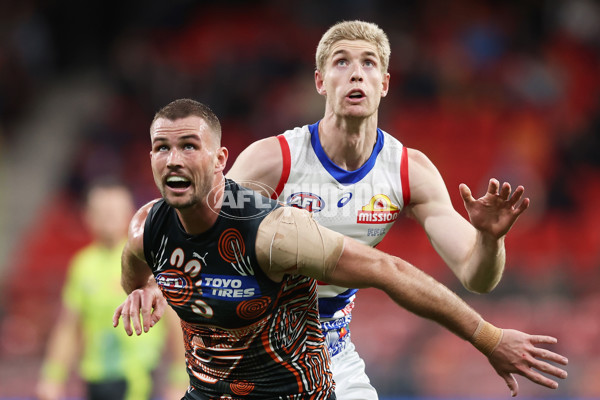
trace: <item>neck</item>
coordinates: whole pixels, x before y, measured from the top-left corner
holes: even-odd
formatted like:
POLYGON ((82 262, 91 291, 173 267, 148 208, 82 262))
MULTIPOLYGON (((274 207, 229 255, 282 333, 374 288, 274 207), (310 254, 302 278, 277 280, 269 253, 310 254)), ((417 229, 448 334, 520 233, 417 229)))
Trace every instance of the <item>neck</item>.
POLYGON ((377 139, 377 114, 366 118, 341 118, 331 114, 326 114, 319 124, 319 136, 321 145, 326 154, 334 163, 340 167, 350 171, 358 169, 368 160, 371 155, 377 139))
POLYGON ((220 212, 224 193, 224 185, 225 181, 222 175, 220 179, 216 179, 211 190, 209 195, 203 196, 202 200, 194 205, 181 209, 175 209, 183 227, 188 234, 195 235, 203 233, 212 227, 215 223, 220 212))

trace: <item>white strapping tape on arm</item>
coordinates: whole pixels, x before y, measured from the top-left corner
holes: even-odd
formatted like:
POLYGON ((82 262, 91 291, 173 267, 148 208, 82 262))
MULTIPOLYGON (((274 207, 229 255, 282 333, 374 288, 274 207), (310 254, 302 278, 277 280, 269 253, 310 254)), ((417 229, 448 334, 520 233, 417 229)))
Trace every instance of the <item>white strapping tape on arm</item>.
POLYGON ((318 279, 325 279, 336 265, 343 250, 344 236, 341 234, 321 226, 313 219, 311 214, 305 210, 292 207, 280 207, 269 214, 261 223, 258 230, 256 245, 257 256, 262 265, 268 266, 266 272, 270 274, 280 274, 285 273, 306 275, 318 279))

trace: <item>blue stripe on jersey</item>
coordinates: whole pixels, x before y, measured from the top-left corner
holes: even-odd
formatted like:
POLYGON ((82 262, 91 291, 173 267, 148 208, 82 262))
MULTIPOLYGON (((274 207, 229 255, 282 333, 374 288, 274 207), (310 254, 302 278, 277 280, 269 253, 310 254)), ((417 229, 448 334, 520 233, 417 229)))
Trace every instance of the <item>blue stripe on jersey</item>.
POLYGON ((326 170, 339 182, 343 184, 353 184, 358 182, 369 173, 374 166, 379 152, 383 149, 384 139, 383 133, 378 127, 377 132, 377 140, 372 153, 367 161, 359 169, 352 171, 348 171, 338 166, 329 159, 322 147, 319 138, 318 127, 320 120, 314 124, 307 126, 311 134, 311 144, 316 155, 326 170))
POLYGON ((345 291, 334 297, 319 297, 318 301, 319 309, 319 313, 321 318, 332 318, 334 314, 340 310, 343 310, 349 302, 350 298, 355 295, 358 289, 349 289, 345 291))

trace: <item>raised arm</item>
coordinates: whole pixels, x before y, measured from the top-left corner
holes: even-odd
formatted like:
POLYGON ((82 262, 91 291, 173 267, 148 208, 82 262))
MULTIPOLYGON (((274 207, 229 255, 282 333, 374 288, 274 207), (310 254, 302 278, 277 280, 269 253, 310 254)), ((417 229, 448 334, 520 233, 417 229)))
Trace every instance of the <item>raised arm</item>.
POLYGON ((274 211, 264 219, 259 228, 256 245, 258 261, 262 269, 274 280, 280 280, 284 274, 303 274, 338 286, 359 288, 373 287, 383 290, 400 306, 422 317, 430 319, 442 325, 460 337, 470 342, 487 357, 496 371, 505 381, 514 396, 518 391, 518 385, 512 374, 519 374, 536 383, 551 388, 558 388, 558 383, 535 371, 541 371, 560 378, 566 378, 566 372, 540 359, 566 365, 567 359, 561 355, 534 346, 541 343, 556 343, 556 339, 548 336, 531 335, 513 330, 503 330, 488 323, 452 291, 428 275, 401 259, 382 252, 318 225, 307 211, 289 207, 283 207, 274 211))
POLYGON ((167 308, 167 304, 159 288, 145 259, 143 246, 144 226, 148 213, 155 201, 143 206, 133 217, 129 227, 128 238, 122 254, 122 270, 121 283, 123 288, 128 295, 125 301, 117 307, 113 315, 113 326, 117 327, 122 316, 124 328, 128 335, 132 335, 134 330, 139 335, 147 331, 158 322, 167 308), (142 318, 140 322, 140 313, 142 318))
POLYGON ((280 145, 277 137, 269 137, 255 142, 242 151, 226 175, 228 179, 232 179, 242 185, 258 192, 269 198, 275 190, 280 180, 283 168, 283 159, 280 145))
POLYGON ((511 186, 505 182, 500 189, 498 180, 492 179, 485 195, 477 200, 473 198, 467 185, 461 184, 460 191, 469 215, 470 223, 453 208, 448 192, 439 171, 423 153, 413 149, 408 149, 411 203, 406 209, 407 215, 414 217, 424 228, 434 248, 462 283, 464 287, 473 292, 484 293, 491 291, 500 280, 504 269, 505 259, 504 237, 522 212, 529 207, 529 198, 519 203, 524 191, 521 185, 511 194, 511 186))

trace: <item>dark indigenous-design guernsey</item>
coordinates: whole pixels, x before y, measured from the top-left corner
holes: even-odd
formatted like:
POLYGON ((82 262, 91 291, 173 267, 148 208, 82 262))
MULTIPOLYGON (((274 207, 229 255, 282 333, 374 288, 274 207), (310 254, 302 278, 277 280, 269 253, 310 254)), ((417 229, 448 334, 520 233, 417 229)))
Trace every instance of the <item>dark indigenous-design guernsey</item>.
POLYGON ((266 215, 278 206, 277 201, 269 200, 227 179, 222 208, 215 225, 201 235, 190 235, 185 232, 174 209, 161 200, 152 207, 145 223, 144 244, 145 256, 158 284, 167 300, 181 318, 186 350, 186 362, 191 385, 191 398, 204 399, 310 399, 317 400, 334 398, 332 377, 328 370, 329 356, 324 346, 318 318, 316 283, 313 279, 298 275, 286 275, 281 283, 274 282, 264 274, 256 259, 255 244, 258 226, 266 215))

